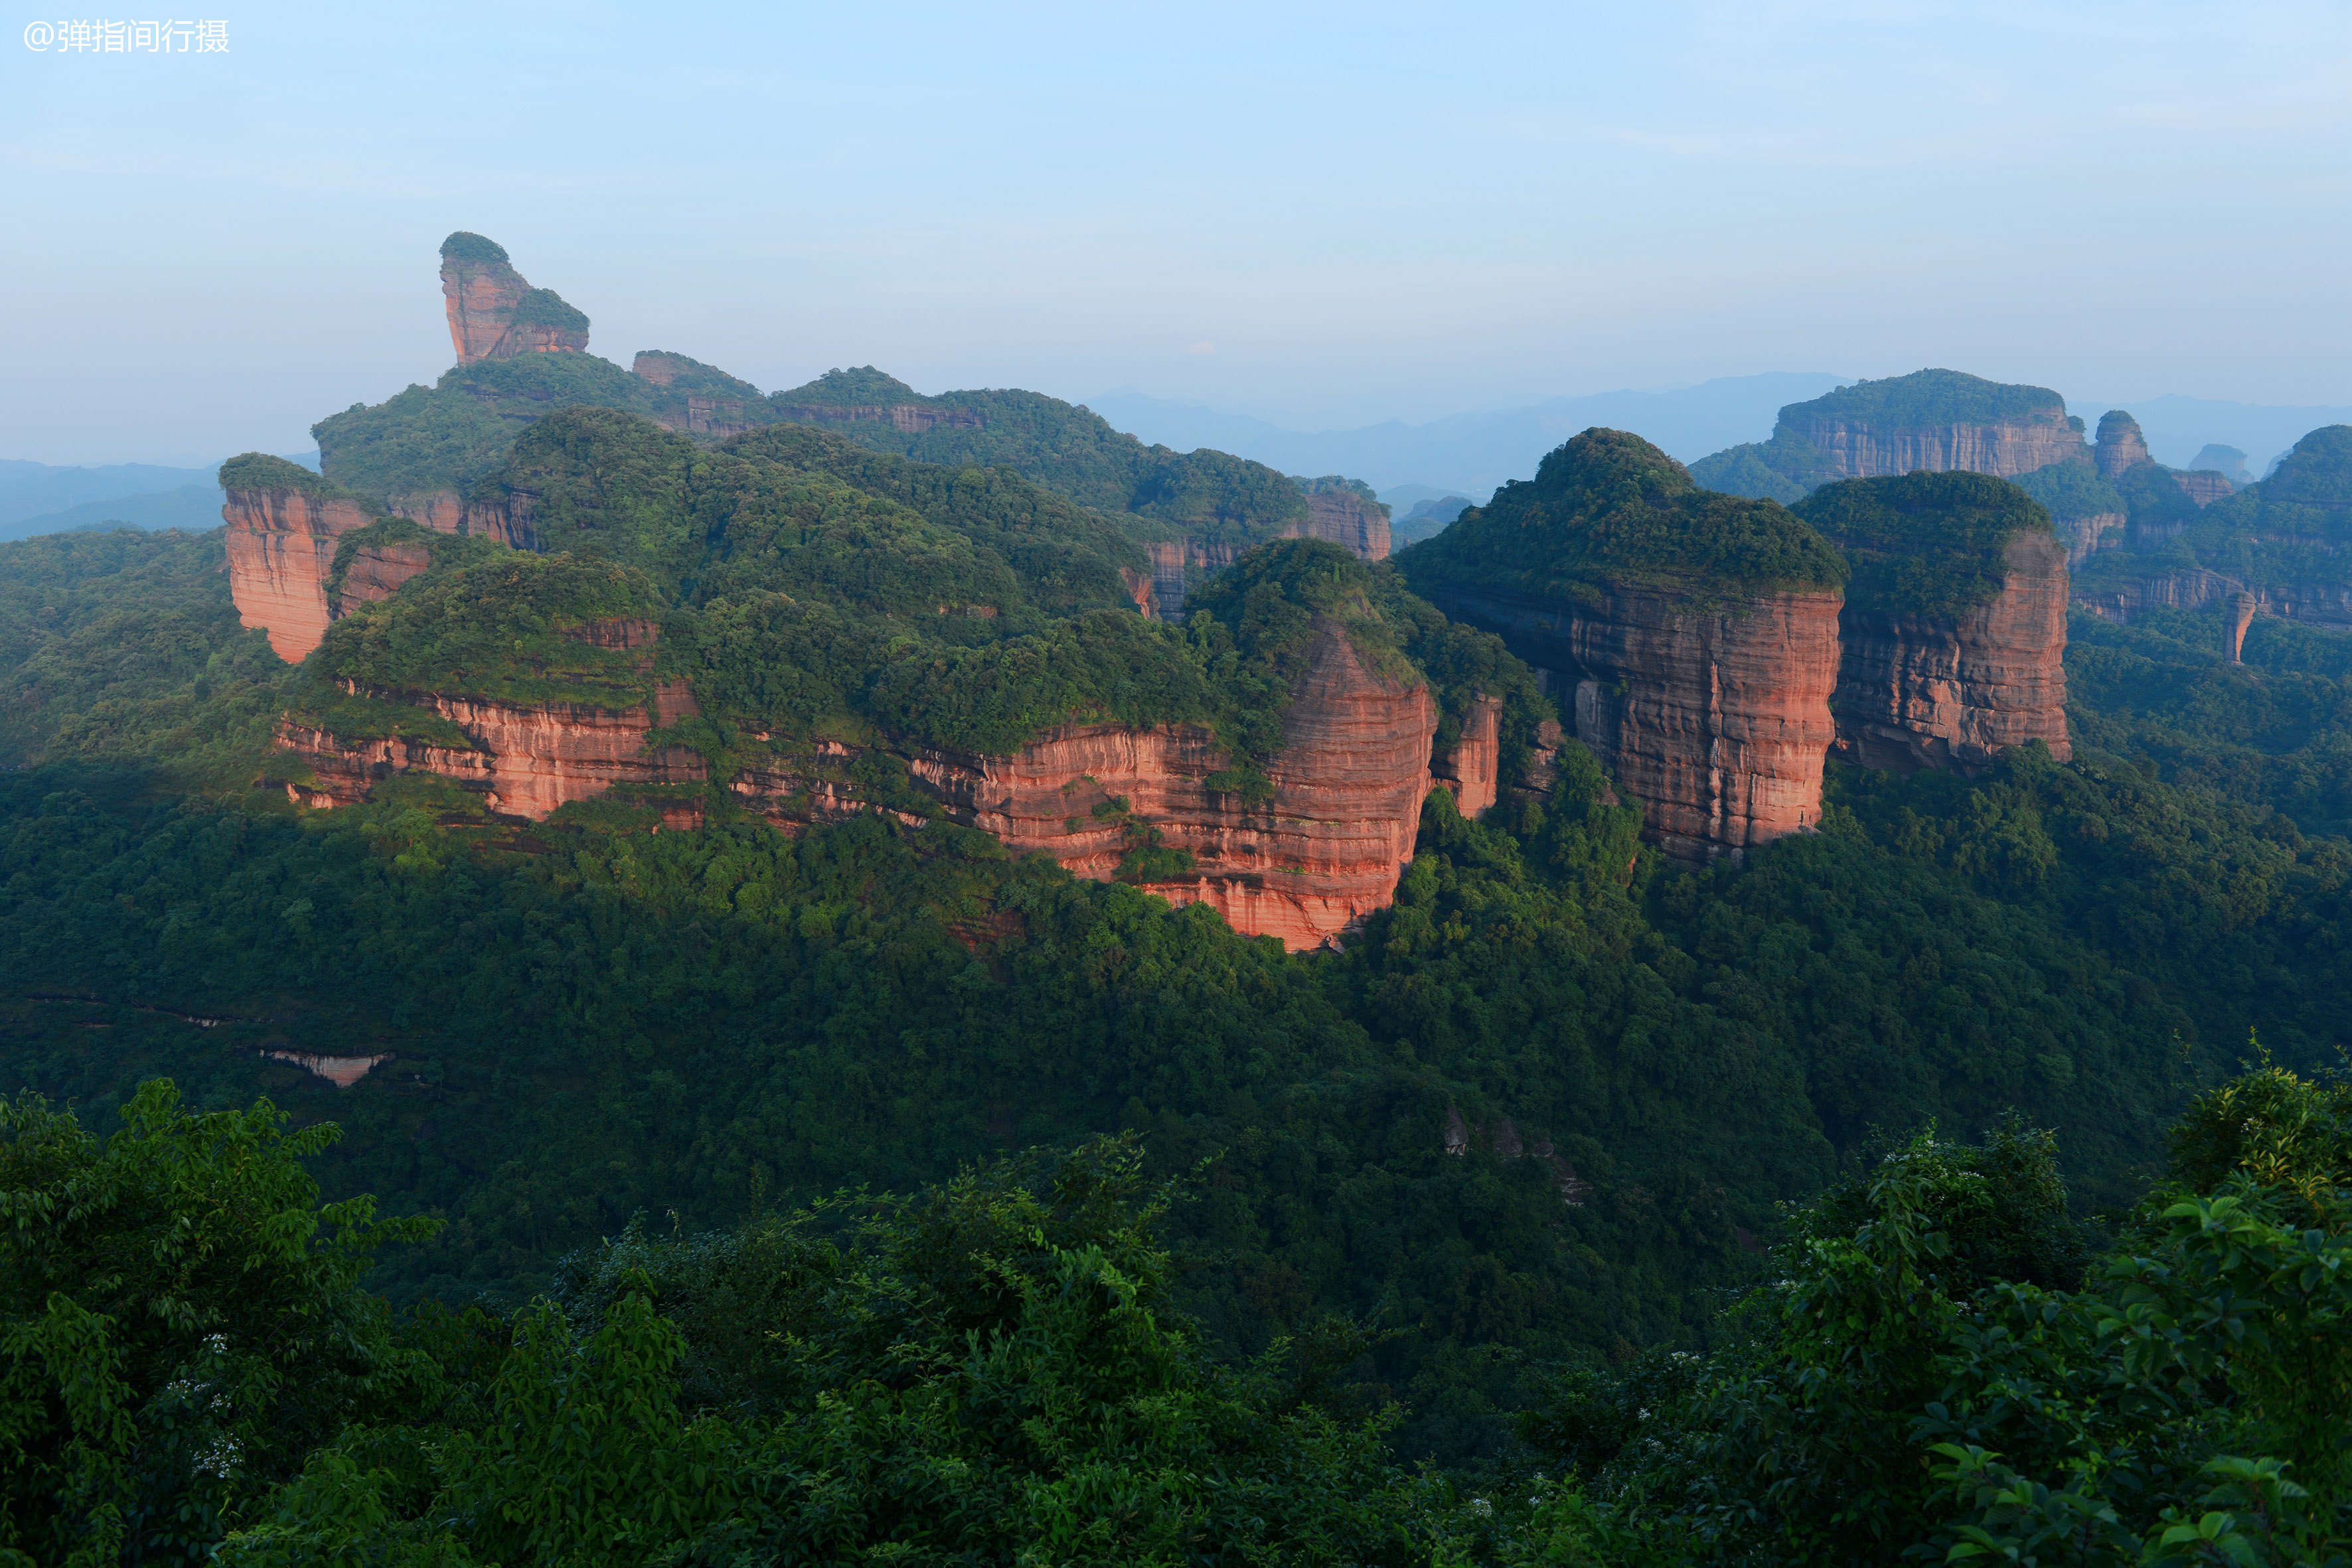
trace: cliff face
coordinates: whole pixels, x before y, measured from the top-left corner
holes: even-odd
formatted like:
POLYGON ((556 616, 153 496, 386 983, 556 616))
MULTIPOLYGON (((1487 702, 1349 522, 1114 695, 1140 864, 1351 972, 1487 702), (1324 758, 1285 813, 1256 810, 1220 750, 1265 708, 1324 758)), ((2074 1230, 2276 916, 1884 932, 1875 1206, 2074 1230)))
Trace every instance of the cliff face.
POLYGON ((839 405, 779 406, 777 416, 793 423, 826 424, 882 423, 901 433, 918 434, 940 427, 978 429, 985 426, 985 419, 972 410, 908 405, 839 405))
POLYGON ((2107 538, 2108 529, 2127 529, 2129 514, 2123 512, 2102 512, 2081 517, 2056 520, 2056 527, 2065 541, 2066 563, 2070 569, 2080 564, 2100 549, 2113 547, 2121 542, 2107 538))
MULTIPOLYGON (((1193 871, 1138 884, 1177 903, 1209 902, 1243 933, 1276 935, 1293 951, 1323 946, 1390 901, 1416 833, 1437 718, 1426 688, 1392 686, 1367 670, 1335 622, 1321 626, 1285 721, 1285 746, 1265 769, 1273 795, 1255 804, 1207 784, 1231 760, 1199 726, 1066 726, 1004 757, 919 749, 897 753, 914 784, 952 820, 992 833, 1017 854, 1043 850, 1078 875, 1106 880, 1155 832, 1162 847, 1193 856, 1193 871)), ((403 770, 432 771, 479 789, 493 810, 530 819, 617 786, 702 782, 703 759, 684 748, 647 748, 650 730, 693 710, 690 691, 665 688, 651 712, 555 705, 524 707, 452 697, 400 695, 457 724, 473 744, 466 751, 409 740, 347 742, 306 725, 282 725, 278 743, 311 766, 317 784, 289 786, 298 802, 323 807, 361 800, 375 781, 403 770)), ((802 757, 739 772, 728 784, 739 799, 787 829, 867 809, 848 773, 862 749, 821 742, 802 757)), ((652 627, 626 622, 614 646, 645 647, 652 627)))
POLYGON ((2127 412, 2114 409, 2103 416, 2097 430, 2093 457, 2101 477, 2112 480, 2141 463, 2153 461, 2140 427, 2127 412))
POLYGON ((1292 524, 1284 531, 1283 537, 1310 537, 1339 544, 1366 562, 1386 560, 1391 549, 1391 524, 1384 509, 1347 491, 1325 490, 1307 495, 1308 517, 1304 522, 1292 524))
POLYGON ((2011 541, 2004 554, 2008 570, 1999 597, 1956 618, 1900 616, 1846 603, 1839 617, 1843 652, 1832 704, 1841 754, 1868 767, 1980 769, 2001 749, 2040 737, 2061 760, 2072 756, 2064 716, 2065 683, 2063 663, 2068 585, 2064 548, 2048 535, 2024 531, 2011 541))
POLYGON ((2200 470, 2188 472, 2173 471, 2171 478, 2198 507, 2204 508, 2235 492, 2235 486, 2219 471, 2200 470))
POLYGON ((1904 427, 1851 419, 1806 416, 1790 423, 1793 430, 1815 447, 1833 479, 1900 475, 1921 469, 1931 471, 1966 470, 2006 478, 2031 471, 2080 454, 2081 438, 2067 423, 2062 407, 2048 412, 1989 423, 1904 427))
MULTIPOLYGON (((1460 815, 1475 818, 1496 803, 1499 784, 1501 700, 1481 694, 1475 700, 1455 745, 1432 762, 1433 783, 1450 789, 1460 815)), ((1556 751, 1559 738, 1555 733, 1538 751, 1556 751)), ((1536 765, 1548 775, 1550 758, 1547 754, 1536 765)), ((1544 728, 1558 730, 1551 721, 1544 721, 1544 728)))
POLYGON ((1838 677, 1838 592, 1773 593, 1719 608, 1644 588, 1596 589, 1590 600, 1534 598, 1502 591, 1440 593, 1438 602, 1448 613, 1499 631, 1519 657, 1555 673, 1561 689, 1573 688, 1573 734, 1594 752, 1622 791, 1642 801, 1664 847, 1683 858, 1736 853, 1818 823, 1822 763, 1835 731, 1828 701, 1838 677))
POLYGON ((1252 539, 1205 541, 1189 535, 1145 544, 1153 566, 1152 594, 1160 618, 1181 620, 1189 571, 1213 572, 1223 569, 1265 538, 1313 538, 1338 544, 1366 562, 1388 559, 1391 547, 1390 521, 1381 508, 1348 492, 1321 492, 1307 495, 1307 517, 1285 523, 1278 531, 1252 539))
POLYGON ((447 321, 459 364, 541 352, 584 352, 588 342, 587 319, 545 290, 536 290, 512 268, 503 248, 478 236, 463 233, 452 234, 443 246, 441 273, 447 321))
POLYGON ((703 781, 707 773, 700 755, 684 748, 646 748, 646 738, 659 714, 644 710, 619 710, 570 704, 517 705, 432 694, 399 693, 399 698, 456 724, 473 744, 464 751, 410 739, 351 741, 289 720, 278 728, 278 745, 308 763, 318 780, 314 787, 289 784, 288 792, 299 804, 318 807, 355 804, 379 780, 404 771, 431 772, 478 790, 492 810, 537 821, 565 802, 598 796, 617 784, 685 784, 703 781))
POLYGON ((343 498, 323 499, 290 486, 228 489, 223 511, 230 588, 244 626, 268 629, 272 648, 288 662, 298 662, 318 645, 332 617, 325 589, 340 535, 371 523, 373 517, 355 501, 343 498))

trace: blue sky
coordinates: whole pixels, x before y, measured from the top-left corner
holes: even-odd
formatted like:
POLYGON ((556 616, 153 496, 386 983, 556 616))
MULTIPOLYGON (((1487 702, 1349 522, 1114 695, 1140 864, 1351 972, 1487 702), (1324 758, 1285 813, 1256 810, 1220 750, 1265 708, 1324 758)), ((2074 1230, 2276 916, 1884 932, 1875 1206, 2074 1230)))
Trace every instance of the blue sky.
POLYGON ((1580 6, 792 6, 670 12, 605 6, 237 7, 226 55, 63 57, 24 47, 25 11, 0 40, 0 187, 7 197, 0 456, 60 462, 193 460, 246 447, 299 450, 310 420, 446 368, 434 247, 457 226, 490 234, 527 276, 590 312, 596 353, 676 348, 772 388, 840 364, 875 363, 927 390, 1013 384, 1078 398, 1122 384, 1310 428, 1440 416, 1521 398, 1790 369, 1883 375, 1937 363, 2120 399, 2171 392, 2260 403, 2352 403, 2344 270, 2352 112, 2352 9, 2340 5, 1751 4, 1580 6))

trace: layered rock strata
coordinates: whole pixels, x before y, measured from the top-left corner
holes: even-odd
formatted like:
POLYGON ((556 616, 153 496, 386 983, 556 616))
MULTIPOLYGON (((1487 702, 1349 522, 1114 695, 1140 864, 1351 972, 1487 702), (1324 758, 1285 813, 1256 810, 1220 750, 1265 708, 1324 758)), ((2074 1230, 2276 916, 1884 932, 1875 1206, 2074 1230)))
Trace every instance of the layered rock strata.
MULTIPOLYGON (((1457 811, 1465 816, 1477 817, 1496 803, 1499 789, 1501 700, 1481 694, 1474 700, 1455 744, 1445 754, 1432 759, 1433 782, 1453 793, 1457 811)), ((1540 764, 1548 774, 1549 759, 1547 755, 1540 764)), ((1550 737, 1551 748, 1557 749, 1558 735, 1550 737)), ((1545 724, 1557 732, 1557 726, 1546 720, 1545 724)))
POLYGON ((1848 601, 1840 612, 1841 662, 1832 703, 1841 755, 1864 766, 1909 771, 1927 766, 1977 772, 2002 749, 2039 738, 2062 760, 2072 756, 2064 714, 2065 681, 2063 662, 2069 592, 2064 549, 2052 536, 2027 531, 2013 537, 2003 552, 2007 571, 1998 597, 1956 618, 1896 615, 1848 601))
POLYGON ((2111 410, 2100 420, 2093 452, 2094 460, 2102 478, 2112 480, 2139 464, 2153 461, 2139 425, 2126 411, 2111 410))
POLYGON ((683 747, 648 747, 649 732, 661 719, 661 708, 622 710, 572 704, 521 705, 428 693, 376 693, 428 711, 457 726, 469 743, 464 750, 411 738, 353 740, 289 719, 278 726, 278 745, 310 766, 314 784, 288 784, 288 794, 300 805, 327 807, 358 803, 383 778, 411 771, 437 773, 479 793, 486 805, 500 814, 537 821, 568 801, 592 799, 617 786, 703 783, 708 772, 699 754, 683 747))
POLYGON ((505 249, 480 237, 460 231, 443 242, 441 276, 448 324, 459 364, 541 352, 584 352, 588 344, 587 320, 547 290, 535 290, 511 266, 505 249))
POLYGON ((243 626, 267 629, 273 650, 289 662, 299 662, 320 641, 333 615, 325 590, 340 536, 373 521, 371 512, 349 497, 325 497, 297 487, 271 487, 229 489, 223 513, 230 588, 243 626))
POLYGON ((428 569, 431 563, 431 549, 425 542, 412 540, 394 542, 359 543, 352 551, 331 607, 331 618, 341 618, 365 604, 389 598, 406 582, 428 569))
MULTIPOLYGON (((1833 479, 1863 478, 1927 471, 1965 470, 2009 478, 2080 455, 2082 441, 2065 417, 2063 406, 2043 413, 1984 424, 1951 424, 1922 427, 1883 426, 1862 420, 1801 416, 1789 423, 1795 433, 1812 445, 1833 479)), ((1799 413, 1801 405, 1783 411, 1783 417, 1799 413)))
POLYGON ((986 425, 981 414, 969 409, 941 408, 918 405, 813 405, 778 407, 773 411, 777 417, 793 423, 826 424, 883 423, 902 433, 918 434, 940 427, 979 429, 986 425))
POLYGON ((1345 491, 1307 495, 1307 516, 1287 521, 1276 532, 1244 540, 1204 541, 1187 535, 1145 544, 1153 567, 1153 595, 1160 617, 1181 620, 1190 575, 1221 571, 1264 540, 1309 537, 1339 544, 1366 562, 1387 560, 1391 546, 1389 521, 1384 509, 1345 491))
POLYGON ((1327 489, 1307 494, 1307 519, 1286 528, 1282 537, 1310 537, 1339 545, 1367 563, 1385 560, 1391 552, 1391 524, 1386 507, 1345 490, 1327 489))
POLYGON ((2210 470, 2173 471, 2170 477, 2198 507, 2204 508, 2234 493, 2236 487, 2219 471, 2210 470))
MULTIPOLYGON (((1328 945, 1391 900, 1398 875, 1410 858, 1429 774, 1436 709, 1426 687, 1393 684, 1369 671, 1335 622, 1318 626, 1306 669, 1285 717, 1284 746, 1265 769, 1272 794, 1258 801, 1210 784, 1233 765, 1208 731, 1195 725, 1060 727, 1007 757, 912 748, 897 752, 913 784, 951 820, 992 833, 1016 853, 1045 852, 1079 876, 1108 880, 1140 845, 1189 853, 1191 872, 1138 884, 1177 903, 1211 903, 1238 931, 1276 936, 1293 951, 1328 945)), ((315 782, 288 786, 298 803, 324 807, 358 801, 377 780, 409 770, 434 772, 478 790, 495 812, 531 819, 618 786, 702 783, 704 760, 690 750, 648 746, 652 729, 692 710, 690 691, 664 686, 650 710, 620 710, 564 705, 522 706, 427 694, 389 694, 455 723, 469 742, 465 750, 413 739, 350 741, 292 721, 280 728, 279 745, 309 764, 315 782)), ((728 784, 740 800, 788 830, 870 809, 849 773, 864 748, 821 742, 799 755, 740 772, 728 784)), ((1493 766, 1464 749, 1450 763, 1456 774, 1485 778, 1491 801, 1493 766)), ((615 623, 610 646, 646 647, 654 632, 647 623, 615 623)), ((1492 735, 1493 721, 1475 718, 1467 735, 1492 735)))
POLYGON ((1521 658, 1549 670, 1563 689, 1572 687, 1572 733, 1598 756, 1618 786, 1645 805, 1649 825, 1668 852, 1687 859, 1738 853, 1818 824, 1822 765, 1835 732, 1829 702, 1838 675, 1840 593, 1769 593, 1723 605, 1633 586, 1596 588, 1586 598, 1538 599, 1505 592, 1441 591, 1435 597, 1448 614, 1499 632, 1521 658))

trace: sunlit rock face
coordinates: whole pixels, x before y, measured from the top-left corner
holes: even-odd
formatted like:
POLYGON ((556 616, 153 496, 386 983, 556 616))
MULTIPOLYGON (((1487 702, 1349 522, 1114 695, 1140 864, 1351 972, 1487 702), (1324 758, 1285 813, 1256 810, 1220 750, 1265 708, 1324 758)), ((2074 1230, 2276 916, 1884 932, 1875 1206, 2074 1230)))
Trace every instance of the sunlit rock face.
POLYGON ((441 276, 449 328, 459 364, 531 353, 584 352, 589 342, 587 319, 549 290, 534 289, 512 267, 504 249, 481 236, 462 232, 452 234, 443 244, 441 276))
POLYGON ((1556 600, 1500 592, 1448 592, 1441 602, 1449 612, 1500 631, 1519 656, 1558 676, 1575 736, 1598 755, 1621 791, 1641 801, 1662 847, 1680 857, 1700 858, 1748 849, 1819 823, 1823 760, 1835 734, 1829 701, 1839 671, 1839 593, 1786 591, 1713 603, 1642 588, 1618 587, 1556 600))
MULTIPOLYGON (((1332 944, 1390 901, 1412 847, 1429 773, 1436 708, 1426 687, 1388 681, 1367 669, 1337 623, 1320 625, 1285 721, 1284 744, 1254 790, 1240 780, 1209 731, 1193 725, 1062 727, 1004 756, 814 742, 797 754, 739 772, 727 784, 737 798, 788 832, 877 807, 854 776, 860 759, 880 751, 905 770, 910 787, 948 819, 991 833, 1016 853, 1045 852, 1081 877, 1128 879, 1176 903, 1208 902, 1244 934, 1275 936, 1294 951, 1332 944), (1192 857, 1181 870, 1139 852, 1155 848, 1192 857)), ((694 710, 689 689, 667 684, 646 710, 509 704, 432 694, 388 693, 453 723, 469 742, 464 748, 409 739, 347 741, 309 724, 281 725, 278 744, 309 765, 316 782, 289 785, 299 803, 325 807, 359 801, 379 779, 411 769, 438 773, 478 790, 492 811, 530 820, 619 787, 705 783, 704 760, 690 750, 650 745, 652 730, 694 710)), ((1453 766, 1484 778, 1490 804, 1494 766, 1456 750, 1453 766)), ((678 826, 698 821, 698 809, 681 803, 668 809, 678 826)), ((633 622, 628 647, 651 644, 653 627, 633 622)), ((1471 731, 1493 750, 1491 718, 1481 727, 1475 713, 1471 731)))
POLYGON ((373 521, 367 510, 352 498, 321 495, 289 485, 228 489, 223 512, 230 589, 244 626, 267 629, 273 650, 289 662, 299 662, 317 646, 332 616, 325 590, 340 536, 373 521))
POLYGON ((2053 536, 2030 531, 2011 541, 2005 552, 2007 570, 1998 598, 1955 617, 1892 615, 1849 600, 1841 615, 1842 660, 1832 701, 1840 753, 1869 767, 1981 769, 2002 749, 2040 738, 2062 761, 2072 755, 2065 717, 2064 646, 2069 590, 2064 549, 2053 536))

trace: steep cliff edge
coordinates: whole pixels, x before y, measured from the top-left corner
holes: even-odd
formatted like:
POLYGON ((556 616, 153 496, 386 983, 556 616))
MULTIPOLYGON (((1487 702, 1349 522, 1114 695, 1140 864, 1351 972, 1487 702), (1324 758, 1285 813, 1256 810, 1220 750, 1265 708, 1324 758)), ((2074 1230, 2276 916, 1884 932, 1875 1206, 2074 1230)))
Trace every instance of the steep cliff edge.
POLYGON ((1682 466, 1634 436, 1589 430, 1546 458, 1534 481, 1512 483, 1437 538, 1404 551, 1397 563, 1416 590, 1451 615, 1497 633, 1523 660, 1556 674, 1559 689, 1574 692, 1571 731, 1601 758, 1621 790, 1643 802, 1650 829, 1671 852, 1693 858, 1742 850, 1818 822, 1822 761, 1834 733, 1828 700, 1836 679, 1843 560, 1815 531, 1776 503, 1701 491, 1682 466))
POLYGON ((341 535, 368 527, 374 514, 354 496, 299 466, 264 454, 249 453, 223 463, 219 481, 226 496, 223 512, 230 589, 243 626, 268 630, 272 648, 288 662, 299 662, 318 645, 333 616, 326 587, 341 535))
POLYGON ((450 333, 460 364, 534 353, 584 352, 588 344, 589 319, 550 289, 534 289, 512 268, 505 249, 479 235, 460 231, 448 236, 441 248, 441 276, 450 333))
POLYGON ((1969 471, 2011 478, 2085 455, 2080 423, 2067 416, 2063 397, 2048 388, 2002 384, 1949 370, 1929 369, 1901 377, 1859 382, 1809 402, 1784 406, 1769 441, 1732 447, 1700 460, 1691 470, 1700 484, 1738 494, 1790 501, 1819 486, 1846 479, 1901 475, 1916 471, 1969 471))
POLYGON ((2062 760, 2070 756, 2063 658, 2069 589, 2065 551, 2046 512, 2013 485, 1980 474, 1922 474, 1842 482, 1817 489, 1796 511, 1845 552, 1853 570, 1840 617, 1841 661, 1832 704, 1843 758, 1871 767, 1981 769, 2004 748, 2039 738, 2062 760))

